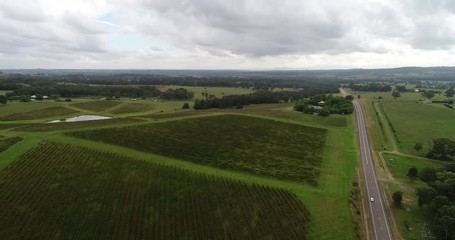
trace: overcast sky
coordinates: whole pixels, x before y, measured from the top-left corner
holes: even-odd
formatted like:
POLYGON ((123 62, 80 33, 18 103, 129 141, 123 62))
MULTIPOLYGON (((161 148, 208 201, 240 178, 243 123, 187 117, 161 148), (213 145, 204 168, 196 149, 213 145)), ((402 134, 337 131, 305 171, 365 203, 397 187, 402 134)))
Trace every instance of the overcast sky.
POLYGON ((234 0, 0 0, 0 69, 13 68, 117 68, 166 69, 319 69, 342 68, 372 68, 410 66, 455 66, 455 1, 450 0, 234 0))

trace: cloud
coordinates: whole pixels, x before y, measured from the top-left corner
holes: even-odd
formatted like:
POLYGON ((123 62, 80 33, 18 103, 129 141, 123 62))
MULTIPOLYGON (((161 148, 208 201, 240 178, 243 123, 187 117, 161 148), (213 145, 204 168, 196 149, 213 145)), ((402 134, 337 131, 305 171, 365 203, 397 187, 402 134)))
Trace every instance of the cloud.
POLYGON ((434 65, 455 64, 455 60, 450 61, 455 47, 455 3, 451 0, 434 1, 430 0, 292 0, 284 1, 262 0, 113 0, 59 0, 17 0, 3 2, 0 11, 0 66, 21 67, 92 67, 113 68, 117 67, 150 68, 292 68, 339 66, 357 67, 357 65, 379 67, 392 64, 387 59, 393 59, 397 64, 416 65, 416 59, 427 65, 429 60, 421 57, 425 53, 434 57, 434 65), (443 64, 440 59, 449 60, 443 64), (355 61, 356 56, 363 58, 355 61), (21 63, 20 59, 28 59, 21 63))

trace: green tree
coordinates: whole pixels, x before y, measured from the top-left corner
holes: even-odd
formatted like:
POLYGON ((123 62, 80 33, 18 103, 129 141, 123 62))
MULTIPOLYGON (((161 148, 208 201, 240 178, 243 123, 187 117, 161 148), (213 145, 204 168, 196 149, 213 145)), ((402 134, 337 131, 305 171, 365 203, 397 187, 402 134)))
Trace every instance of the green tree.
POLYGON ((182 109, 189 109, 190 107, 189 103, 184 103, 182 107, 182 109))
POLYGON ((0 103, 1 105, 5 105, 6 104, 8 100, 6 96, 2 95, 0 95, 0 103))
POLYGON ((418 173, 420 179, 424 182, 433 182, 437 180, 436 169, 435 169, 431 167, 426 167, 422 169, 419 174, 418 173))
POLYGON ((397 85, 396 87, 395 85, 395 90, 399 92, 406 92, 407 91, 406 86, 397 85))
POLYGON ((414 146, 414 150, 415 150, 419 153, 423 148, 423 147, 422 143, 416 143, 414 146))
POLYGON ((453 97, 455 95, 455 91, 453 87, 450 87, 445 93, 446 96, 449 97, 453 97))
POLYGON ((345 98, 345 99, 350 101, 354 100, 354 97, 351 95, 347 95, 345 98))
POLYGON ((433 98, 435 96, 435 92, 430 90, 428 91, 423 91, 422 94, 423 96, 429 99, 433 98))
POLYGON ((399 191, 397 191, 393 193, 392 198, 394 202, 395 205, 397 206, 401 206, 402 202, 402 200, 403 192, 399 191))
POLYGON ((449 200, 447 196, 442 195, 438 195, 434 197, 431 203, 432 208, 436 211, 437 210, 441 208, 449 203, 449 200))
POLYGON ((397 99, 397 98, 401 97, 401 96, 400 92, 396 91, 394 91, 392 92, 392 96, 393 96, 396 101, 397 99))
POLYGON ((20 100, 22 102, 30 102, 31 100, 29 99, 31 98, 26 95, 21 95, 20 100))
POLYGON ((418 174, 418 171, 416 167, 414 166, 408 169, 408 171, 407 176, 413 181, 417 178, 418 174))
POLYGON ((436 220, 437 225, 437 229, 438 228, 444 232, 444 236, 440 236, 444 239, 454 239, 453 237, 455 233, 455 205, 450 205, 452 206, 444 206, 439 210, 435 220, 436 220))
POLYGON ((418 206, 421 207, 424 205, 429 205, 432 201, 434 197, 435 197, 437 193, 436 190, 430 187, 425 187, 421 188, 418 188, 417 190, 418 202, 418 206))
POLYGON ((434 157, 445 158, 449 155, 452 156, 454 156, 455 154, 455 141, 445 138, 439 138, 437 139, 433 139, 433 146, 431 150, 431 153, 437 156, 434 157))

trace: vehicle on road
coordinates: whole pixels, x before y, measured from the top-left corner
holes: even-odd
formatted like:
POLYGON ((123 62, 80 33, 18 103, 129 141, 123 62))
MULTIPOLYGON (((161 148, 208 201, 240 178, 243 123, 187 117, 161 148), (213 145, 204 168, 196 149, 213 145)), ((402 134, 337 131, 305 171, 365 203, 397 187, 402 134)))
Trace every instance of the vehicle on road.
POLYGON ((374 198, 372 196, 370 199, 371 202, 374 202, 374 198))

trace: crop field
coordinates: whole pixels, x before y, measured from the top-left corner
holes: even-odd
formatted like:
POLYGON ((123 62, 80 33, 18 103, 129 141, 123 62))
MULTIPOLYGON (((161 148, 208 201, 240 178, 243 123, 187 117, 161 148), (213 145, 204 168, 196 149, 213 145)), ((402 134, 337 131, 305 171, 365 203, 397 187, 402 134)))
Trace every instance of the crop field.
POLYGON ((6 137, 0 136, 0 153, 6 150, 13 145, 22 140, 22 138, 20 137, 6 137))
POLYGON ((245 183, 179 169, 152 164, 115 154, 46 141, 28 152, 0 173, 0 236, 5 239, 221 239, 306 239, 308 228, 309 212, 296 196, 280 189, 245 183))
POLYGON ((455 118, 455 111, 445 107, 441 107, 435 104, 424 104, 410 103, 406 104, 394 103, 387 103, 383 104, 384 111, 390 120, 396 132, 399 142, 399 147, 403 152, 417 154, 413 147, 417 142, 422 143, 424 147, 421 152, 426 153, 429 147, 429 143, 436 138, 454 138, 455 134, 455 126, 453 121, 455 118))
POLYGON ((8 115, 0 116, 0 120, 3 121, 27 120, 39 119, 43 118, 58 117, 73 114, 77 112, 77 111, 63 107, 57 107, 50 107, 37 110, 30 111, 24 112, 19 112, 13 113, 8 115))
POLYGON ((110 111, 112 112, 110 113, 117 114, 121 114, 134 113, 148 111, 152 110, 156 108, 156 106, 152 104, 136 103, 124 103, 114 109, 110 111))
POLYGON ((122 103, 119 101, 112 101, 104 100, 100 100, 98 101, 91 101, 76 103, 70 104, 70 106, 83 109, 88 111, 95 112, 101 112, 107 110, 120 104, 122 103))
POLYGON ((318 128, 308 127, 263 119, 236 115, 224 115, 218 116, 150 124, 146 125, 88 131, 80 131, 67 133, 71 136, 114 144, 153 153, 215 167, 240 171, 282 179, 305 182, 316 185, 318 180, 327 130, 318 128))

